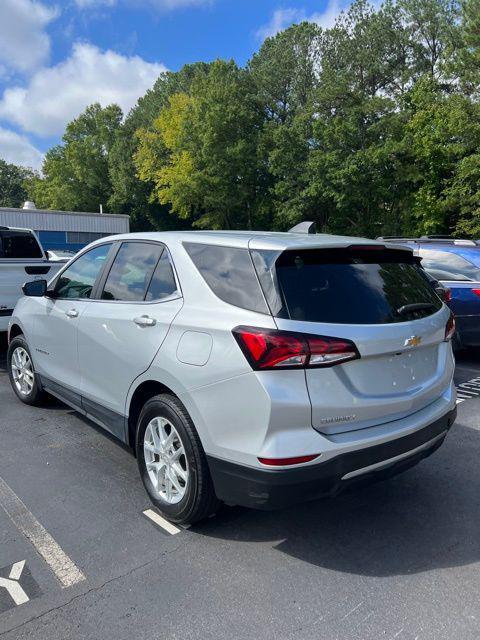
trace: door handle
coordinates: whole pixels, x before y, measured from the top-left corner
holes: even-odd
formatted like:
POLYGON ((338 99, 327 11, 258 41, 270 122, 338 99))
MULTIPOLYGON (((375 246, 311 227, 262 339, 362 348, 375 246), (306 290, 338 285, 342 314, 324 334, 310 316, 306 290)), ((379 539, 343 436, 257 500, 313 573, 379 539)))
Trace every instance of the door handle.
POLYGON ((139 326, 144 327, 148 327, 153 326, 156 324, 156 320, 146 315, 145 315, 138 317, 134 318, 134 322, 139 326))
POLYGON ((74 318, 78 317, 79 313, 76 309, 70 309, 65 312, 65 313, 68 317, 73 318, 74 318))

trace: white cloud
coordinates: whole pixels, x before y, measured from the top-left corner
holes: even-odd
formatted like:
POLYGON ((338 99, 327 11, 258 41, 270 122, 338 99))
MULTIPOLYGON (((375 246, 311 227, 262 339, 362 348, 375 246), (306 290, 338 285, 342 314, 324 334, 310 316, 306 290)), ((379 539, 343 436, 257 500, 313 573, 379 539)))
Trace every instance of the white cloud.
POLYGON ((292 8, 287 8, 283 9, 277 9, 273 14, 271 19, 268 23, 257 30, 256 35, 258 39, 262 40, 274 36, 281 31, 285 29, 293 23, 300 22, 306 19, 305 11, 300 9, 292 8))
POLYGON ((15 70, 25 72, 35 68, 47 60, 50 52, 50 40, 44 29, 58 15, 58 11, 43 4, 32 0, 0 0, 0 60, 8 67, 15 70))
POLYGON ((338 0, 329 0, 324 12, 316 12, 307 18, 310 22, 314 22, 319 26, 325 29, 332 28, 335 24, 336 20, 343 9, 348 8, 349 3, 338 0))
POLYGON ((53 136, 62 134, 67 122, 78 115, 91 103, 98 102, 104 106, 113 103, 119 104, 126 113, 155 81, 158 76, 166 68, 161 64, 150 63, 137 56, 127 57, 110 50, 103 52, 93 45, 77 43, 73 48, 71 56, 63 62, 49 68, 42 68, 33 75, 25 87, 15 87, 6 89, 0 102, 0 117, 16 124, 26 131, 32 132, 41 136, 53 136))
POLYGON ((36 169, 40 169, 43 161, 43 155, 38 149, 34 147, 26 137, 18 134, 11 130, 0 127, 0 158, 7 162, 30 167, 36 169))
POLYGON ((315 23, 325 29, 333 27, 337 18, 342 10, 346 9, 351 3, 347 0, 329 0, 328 4, 323 12, 316 12, 308 15, 304 9, 294 8, 284 8, 278 9, 274 12, 270 21, 256 32, 257 38, 261 40, 273 36, 295 23, 306 21, 315 23))

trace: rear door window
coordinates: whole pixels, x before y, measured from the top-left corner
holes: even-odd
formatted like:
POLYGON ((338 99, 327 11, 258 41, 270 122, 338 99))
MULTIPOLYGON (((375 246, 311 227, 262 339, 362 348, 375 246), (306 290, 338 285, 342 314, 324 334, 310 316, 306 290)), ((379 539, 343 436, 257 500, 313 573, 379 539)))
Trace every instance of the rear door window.
POLYGON ((43 258, 43 253, 36 238, 32 233, 16 230, 0 230, 0 257, 6 259, 28 259, 43 258))
POLYGON ((115 258, 105 283, 101 298, 105 300, 120 301, 144 301, 153 274, 164 246, 154 243, 132 242, 123 242, 115 258))
POLYGON ((184 247, 207 284, 217 297, 226 302, 235 306, 265 314, 269 312, 253 266, 249 250, 245 249, 196 243, 184 243, 184 247))
POLYGON ((160 300, 170 296, 177 292, 177 287, 172 267, 167 250, 164 249, 158 262, 152 277, 145 299, 147 301, 151 301, 160 300))
POLYGON ((407 321, 428 316, 439 310, 442 304, 432 287, 420 273, 420 268, 411 253, 399 250, 339 249, 329 250, 320 249, 278 252, 266 251, 255 251, 253 257, 263 287, 273 313, 278 317, 301 321, 347 324, 382 324, 407 321))

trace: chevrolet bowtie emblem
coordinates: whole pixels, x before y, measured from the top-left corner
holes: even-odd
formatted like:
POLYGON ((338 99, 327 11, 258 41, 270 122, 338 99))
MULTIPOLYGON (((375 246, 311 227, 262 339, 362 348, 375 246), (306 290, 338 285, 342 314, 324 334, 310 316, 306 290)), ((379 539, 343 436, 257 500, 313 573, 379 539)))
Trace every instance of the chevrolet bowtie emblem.
POLYGON ((410 336, 412 337, 406 339, 404 345, 405 347, 409 346, 414 347, 418 346, 422 342, 422 338, 419 336, 410 336))

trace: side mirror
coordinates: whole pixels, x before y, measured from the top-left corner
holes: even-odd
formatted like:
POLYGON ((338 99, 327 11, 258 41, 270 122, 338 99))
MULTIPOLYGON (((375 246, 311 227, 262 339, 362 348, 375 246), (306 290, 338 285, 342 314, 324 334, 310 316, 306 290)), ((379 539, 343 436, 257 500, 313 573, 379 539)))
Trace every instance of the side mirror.
POLYGON ((41 279, 27 282, 23 285, 22 290, 25 296, 36 297, 42 297, 46 295, 47 291, 47 280, 41 279))

